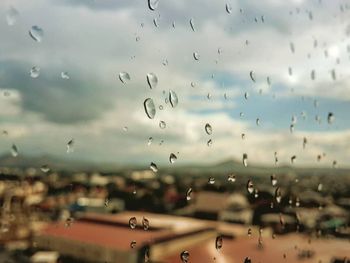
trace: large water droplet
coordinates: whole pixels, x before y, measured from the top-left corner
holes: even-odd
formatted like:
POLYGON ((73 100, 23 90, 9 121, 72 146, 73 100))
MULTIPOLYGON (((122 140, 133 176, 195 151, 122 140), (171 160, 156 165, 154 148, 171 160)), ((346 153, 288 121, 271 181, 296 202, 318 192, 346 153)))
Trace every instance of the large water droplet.
POLYGON ((148 0, 148 5, 149 9, 153 11, 158 8, 159 0, 148 0))
POLYGON ((150 88, 152 89, 156 87, 158 83, 158 79, 156 75, 153 73, 148 73, 147 76, 147 82, 150 88))
POLYGON ((131 229, 135 229, 137 225, 137 221, 136 217, 131 217, 129 220, 129 225, 131 229))
POLYGON ((33 25, 29 31, 29 34, 31 38, 37 42, 41 42, 44 35, 44 33, 43 29, 38 26, 34 25, 34 27, 33 25))
POLYGON ((14 144, 12 144, 11 150, 11 154, 13 157, 17 157, 18 155, 18 149, 16 145, 14 144))
POLYGON ((67 150, 66 149, 67 153, 71 153, 74 152, 74 139, 71 139, 67 144, 66 146, 67 150))
POLYGON ((19 12, 13 7, 9 7, 11 8, 7 11, 6 15, 6 19, 7 23, 9 26, 14 26, 12 25, 16 24, 17 20, 19 16, 19 12))
POLYGON ((131 78, 130 77, 129 73, 125 72, 120 72, 119 74, 119 78, 122 83, 125 84, 130 81, 131 78))
POLYGON ((254 191, 254 185, 252 181, 252 180, 249 179, 247 183, 247 190, 249 194, 252 194, 254 191))
POLYGON ((185 250, 186 251, 182 251, 180 255, 180 258, 183 263, 187 263, 189 262, 189 258, 190 256, 189 252, 185 250))
POLYGON ((215 246, 216 249, 219 250, 222 248, 223 244, 223 237, 220 235, 216 237, 215 246))
POLYGON ((147 218, 143 217, 142 222, 143 229, 146 231, 149 229, 149 220, 147 218))
POLYGON ((173 108, 177 106, 178 104, 178 99, 177 95, 174 91, 170 90, 169 93, 169 101, 171 105, 173 108))
POLYGON ((173 153, 171 153, 169 157, 169 160, 171 164, 175 163, 176 159, 177 161, 177 156, 173 153))
POLYGON ((156 113, 156 109, 153 101, 151 98, 147 98, 144 102, 144 108, 145 112, 148 117, 148 118, 152 119, 154 118, 156 113))
POLYGON ((206 124, 205 125, 205 132, 209 135, 213 134, 212 133, 212 126, 208 123, 206 124))
POLYGON ((242 162, 243 160, 243 164, 246 168, 248 164, 248 156, 245 152, 243 155, 242 162))
POLYGON ((156 164, 152 162, 150 164, 150 168, 153 172, 157 173, 155 172, 158 172, 158 168, 156 164))
POLYGON ((40 68, 35 66, 31 68, 30 72, 30 76, 33 78, 38 78, 40 74, 40 68))

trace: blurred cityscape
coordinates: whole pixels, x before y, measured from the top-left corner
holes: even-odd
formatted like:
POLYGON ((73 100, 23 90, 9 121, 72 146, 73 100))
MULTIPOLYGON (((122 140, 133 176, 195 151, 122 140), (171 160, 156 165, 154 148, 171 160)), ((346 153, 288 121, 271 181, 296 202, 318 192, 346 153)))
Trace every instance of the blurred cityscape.
POLYGON ((245 167, 239 162, 231 160, 213 166, 183 167, 159 170, 152 166, 147 170, 140 169, 120 168, 113 172, 77 169, 58 170, 48 165, 36 167, 25 167, 25 157, 3 156, 0 172, 1 228, 0 236, 1 244, 0 262, 131 262, 331 262, 350 262, 350 171, 343 169, 299 169, 286 166, 277 168, 259 167, 245 167))

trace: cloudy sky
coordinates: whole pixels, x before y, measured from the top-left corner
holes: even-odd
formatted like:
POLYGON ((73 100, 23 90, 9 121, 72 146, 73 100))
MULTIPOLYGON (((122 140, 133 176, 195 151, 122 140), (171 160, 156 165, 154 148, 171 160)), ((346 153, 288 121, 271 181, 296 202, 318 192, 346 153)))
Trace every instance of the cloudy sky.
POLYGON ((12 143, 16 145, 20 155, 35 155, 48 154, 68 159, 101 162, 148 164, 169 164, 169 153, 175 153, 178 159, 174 166, 189 163, 210 163, 230 158, 241 160, 245 152, 250 163, 273 165, 275 151, 281 164, 290 164, 290 157, 296 155, 295 165, 331 166, 335 159, 340 167, 349 166, 350 148, 350 86, 349 69, 350 1, 336 0, 160 0, 155 10, 150 9, 146 0, 21 0, 3 0, 0 4, 1 21, 0 62, 0 154, 10 153, 12 143), (152 98, 156 107, 156 115, 152 120, 146 115, 143 102, 147 98, 152 98), (43 37, 39 43, 28 35, 33 25, 43 29, 43 37), (158 85, 150 90, 146 80, 147 73, 154 73, 158 79, 158 85), (178 105, 173 108, 168 101, 170 89, 178 95, 178 105), (128 72, 131 80, 123 83, 119 80, 119 72, 128 72), (74 138, 74 152, 66 153, 66 144, 74 138), (39 76, 33 79, 30 72, 33 67, 41 68, 39 76), (212 134, 208 135, 204 129, 206 122, 212 126, 212 134), (167 124, 164 129, 159 128, 160 120, 167 124), (333 114, 333 122, 329 123, 326 116, 333 114), (69 79, 61 77, 61 72, 67 72, 69 79), (324 155, 323 159, 317 163, 317 155, 324 155), (199 60, 194 59, 193 52, 199 54, 199 60), (308 142, 303 149, 304 136, 308 142), (154 139, 148 146, 149 136, 154 139), (291 123, 295 129, 291 133, 291 123), (206 144, 211 139, 212 145, 206 144))

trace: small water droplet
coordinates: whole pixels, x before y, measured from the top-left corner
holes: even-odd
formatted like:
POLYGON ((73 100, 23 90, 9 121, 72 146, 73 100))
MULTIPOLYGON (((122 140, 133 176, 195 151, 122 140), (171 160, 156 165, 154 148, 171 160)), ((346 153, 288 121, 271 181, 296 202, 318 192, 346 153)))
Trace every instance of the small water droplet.
POLYGON ((156 164, 152 162, 150 164, 150 168, 153 172, 157 173, 158 172, 158 168, 156 164))
POLYGON ((157 76, 153 73, 148 73, 146 79, 147 77, 147 82, 148 84, 151 89, 156 88, 157 84, 158 84, 158 80, 157 76))
POLYGON ((248 257, 246 257, 244 261, 244 263, 252 263, 250 258, 248 257))
POLYGON ((211 185, 215 184, 215 178, 213 177, 209 177, 208 182, 208 184, 212 184, 211 185))
POLYGON ((252 181, 252 180, 249 179, 247 183, 247 190, 249 194, 252 194, 254 191, 254 185, 252 181))
POLYGON ((242 162, 243 160, 243 164, 246 168, 248 164, 248 156, 245 152, 243 155, 242 162))
POLYGON ((234 183, 236 180, 236 176, 233 174, 229 174, 227 178, 228 182, 230 182, 234 183))
POLYGON ((119 78, 122 83, 125 84, 130 81, 131 77, 130 79, 130 76, 128 72, 120 72, 119 74, 119 78))
POLYGON ((40 169, 41 169, 42 172, 47 173, 50 171, 50 167, 49 169, 48 165, 44 164, 46 165, 42 165, 40 169))
POLYGON ((174 91, 170 90, 169 93, 169 101, 171 105, 173 108, 177 106, 178 104, 178 99, 177 95, 174 91))
POLYGON ((280 189, 278 186, 275 191, 275 199, 278 204, 281 203, 282 198, 282 194, 280 189))
POLYGON ((133 240, 130 242, 130 247, 133 248, 135 248, 137 243, 135 242, 137 241, 133 240))
POLYGON ((294 164, 296 160, 296 155, 293 155, 291 158, 291 163, 294 164))
POLYGON ((244 96, 246 100, 248 100, 249 94, 248 92, 245 92, 244 96))
POLYGON ((61 78, 66 80, 70 79, 70 77, 68 73, 69 72, 61 72, 61 78))
POLYGON ((166 123, 164 121, 160 121, 159 123, 159 127, 162 129, 165 129, 166 127, 166 123))
POLYGON ((185 250, 186 251, 182 251, 180 255, 180 258, 183 263, 187 263, 189 262, 189 258, 190 256, 189 252, 185 250))
POLYGON ((153 137, 149 137, 147 144, 149 147, 152 143, 153 139, 153 137))
POLYGON ((189 188, 186 194, 186 200, 189 201, 191 200, 192 196, 192 192, 193 192, 192 188, 189 188))
POLYGON ((10 26, 14 26, 12 25, 16 24, 17 20, 19 16, 19 12, 13 7, 10 7, 6 14, 6 18, 7 24, 10 26))
POLYGON ((215 246, 216 249, 219 250, 222 248, 223 244, 223 237, 220 235, 216 237, 215 246))
POLYGON ((249 238, 250 236, 251 238, 252 233, 252 229, 250 228, 249 227, 247 233, 249 238))
POLYGON ((255 73, 252 71, 250 71, 250 77, 253 82, 257 81, 255 79, 255 73))
POLYGON ((153 101, 151 98, 147 98, 144 102, 144 108, 145 112, 148 117, 148 118, 152 119, 154 118, 156 113, 156 109, 153 101))
POLYGON ((205 126, 205 132, 209 135, 213 134, 212 133, 212 126, 208 123, 206 123, 205 126))
POLYGON ((229 14, 233 13, 232 12, 232 8, 230 4, 228 2, 226 5, 226 12, 229 14))
POLYGON ((277 185, 277 179, 275 175, 276 174, 272 174, 270 180, 271 178, 271 184, 273 187, 277 185))
POLYGON ((332 124, 335 118, 333 113, 331 112, 329 112, 327 118, 328 123, 331 124, 332 124))
POLYGON ((198 61, 200 57, 199 53, 195 52, 194 51, 193 56, 196 61, 198 61))
POLYGON ((147 218, 143 217, 142 222, 143 229, 146 231, 149 229, 149 220, 147 218))
POLYGON ((30 72, 30 76, 33 78, 38 78, 40 74, 40 68, 36 66, 35 66, 31 68, 30 72))
POLYGON ((34 25, 34 27, 33 25, 29 31, 29 34, 31 38, 37 42, 41 42, 44 35, 44 33, 43 29, 38 26, 34 25))
POLYGON ((213 143, 212 139, 209 139, 207 142, 207 146, 210 147, 211 147, 213 143))
POLYGON ((190 20, 190 25, 193 32, 197 31, 195 29, 194 23, 194 19, 192 17, 190 20))
POLYGON ((158 8, 159 0, 148 0, 148 5, 149 9, 153 11, 157 9, 158 8))
POLYGON ((131 217, 129 220, 129 226, 131 229, 135 229, 137 225, 137 221, 136 217, 131 217))
POLYGON ((18 149, 16 145, 14 144, 12 144, 11 150, 11 154, 13 157, 17 157, 18 155, 18 149))
POLYGON ((173 153, 171 153, 169 159, 169 160, 171 164, 175 163, 176 159, 177 161, 177 156, 173 153))
POLYGON ((295 53, 295 47, 293 42, 290 42, 290 49, 292 53, 295 53))
POLYGON ((67 153, 71 153, 74 152, 74 139, 72 139, 67 143, 66 148, 67 148, 66 151, 67 153))
POLYGON ((256 125, 259 126, 260 124, 260 119, 258 117, 256 120, 256 125))

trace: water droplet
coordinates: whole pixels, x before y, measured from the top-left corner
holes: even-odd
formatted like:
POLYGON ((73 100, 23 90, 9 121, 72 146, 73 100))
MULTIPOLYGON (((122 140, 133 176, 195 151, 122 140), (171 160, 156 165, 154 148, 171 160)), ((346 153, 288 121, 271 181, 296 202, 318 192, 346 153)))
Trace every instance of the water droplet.
POLYGON ((328 123, 331 124, 332 124, 335 118, 333 113, 331 112, 329 112, 327 118, 328 123))
POLYGON ((155 26, 155 27, 159 27, 158 20, 159 19, 155 18, 154 17, 153 22, 155 26))
POLYGON ((245 152, 243 155, 242 162, 243 160, 243 164, 246 168, 248 164, 248 156, 245 152))
POLYGON ((186 194, 186 200, 189 201, 191 200, 192 196, 192 192, 193 192, 192 188, 189 188, 186 194))
POLYGON ((294 131, 294 124, 291 124, 290 127, 290 132, 293 133, 294 131))
POLYGON ((9 7, 11 8, 7 11, 6 15, 6 19, 7 23, 9 26, 14 26, 12 25, 16 24, 17 20, 19 16, 19 12, 13 7, 9 7))
POLYGON ((66 148, 67 148, 66 151, 67 153, 71 153, 74 152, 74 139, 72 139, 67 143, 66 148))
POLYGON ((333 80, 336 80, 336 74, 335 69, 332 69, 331 74, 333 80))
POLYGON ((295 53, 295 47, 293 42, 290 42, 290 49, 292 53, 295 53))
POLYGON ((254 197, 257 198, 258 198, 259 194, 258 196, 259 192, 258 189, 255 189, 254 192, 254 197))
POLYGON ((239 116, 242 118, 244 115, 244 113, 242 112, 240 112, 239 116))
POLYGON ((216 237, 215 246, 216 249, 219 250, 222 248, 223 244, 223 237, 220 235, 216 237))
POLYGON ((177 161, 177 156, 173 153, 171 153, 169 159, 169 160, 171 164, 175 163, 176 159, 177 161))
POLYGON ((190 20, 190 25, 193 32, 197 31, 195 29, 194 23, 194 19, 192 17, 190 20))
POLYGON ((272 173, 271 178, 271 184, 273 187, 277 185, 277 179, 274 173, 273 175, 272 173))
POLYGON ((291 67, 288 67, 288 72, 289 76, 292 76, 293 75, 293 71, 291 67))
POLYGON ((323 189, 323 184, 321 183, 319 183, 317 189, 317 191, 321 192, 323 189))
POLYGON ((260 119, 258 117, 256 120, 256 125, 259 126, 260 124, 260 119))
POLYGON ((255 79, 255 73, 252 71, 250 71, 250 77, 253 82, 257 81, 255 79))
POLYGON ((252 180, 249 179, 247 183, 247 190, 249 194, 252 194, 254 191, 254 185, 252 181, 252 180))
POLYGON ((305 136, 303 139, 303 149, 305 149, 307 143, 307 139, 305 136))
POLYGON ((147 144, 149 147, 152 143, 153 139, 153 137, 149 137, 147 144))
POLYGON ((252 233, 252 229, 250 228, 249 227, 247 233, 249 238, 250 236, 251 238, 252 233))
POLYGON ((159 123, 159 127, 162 129, 165 129, 166 127, 166 123, 164 121, 160 121, 159 123))
POLYGON ((315 70, 312 70, 310 76, 312 80, 315 80, 315 70))
POLYGON ((14 144, 12 144, 11 150, 11 154, 13 157, 17 157, 18 155, 18 149, 16 145, 14 144))
POLYGON ((135 248, 137 243, 135 242, 137 241, 133 240, 130 242, 130 247, 133 248, 135 248))
POLYGON ((122 83, 125 84, 130 81, 131 78, 130 77, 129 73, 125 72, 120 72, 119 74, 119 78, 122 83))
POLYGON ((291 162, 292 164, 295 163, 296 159, 296 155, 293 155, 291 158, 291 162))
POLYGON ((109 200, 107 197, 104 202, 105 207, 108 207, 109 205, 109 200))
POLYGON ((174 91, 170 90, 169 93, 169 101, 171 105, 173 108, 177 106, 178 104, 178 99, 177 95, 174 91))
POLYGON ((149 9, 153 11, 158 8, 159 0, 148 0, 148 5, 149 9))
POLYGON ((233 174, 229 174, 227 178, 228 182, 230 182, 234 183, 236 180, 236 176, 233 174))
POLYGON ((158 168, 156 164, 152 162, 150 164, 150 168, 153 172, 157 173, 155 172, 158 172, 158 168))
POLYGON ((242 140, 244 140, 246 135, 243 133, 241 135, 242 140))
POLYGON ((68 217, 65 222, 65 227, 67 228, 71 227, 72 223, 73 225, 74 219, 75 218, 69 217, 68 217))
POLYGON ((61 78, 66 80, 70 79, 70 77, 68 73, 69 72, 61 72, 61 78))
POLYGON ((278 186, 275 191, 275 199, 278 204, 281 203, 282 198, 282 194, 280 189, 278 186))
POLYGON ((29 31, 29 34, 31 38, 37 42, 41 42, 43 37, 44 33, 43 29, 38 26, 34 25, 34 27, 33 25, 29 31))
POLYGON ((207 142, 207 146, 210 147, 211 147, 213 142, 212 139, 209 139, 207 142))
POLYGON ((146 231, 149 229, 149 220, 147 218, 143 217, 142 222, 143 229, 146 231))
POLYGON ((42 165, 40 169, 41 169, 42 172, 47 173, 50 171, 50 167, 49 169, 48 165, 44 164, 46 165, 42 165))
POLYGON ((189 252, 185 250, 186 251, 182 251, 180 255, 180 258, 183 263, 187 263, 189 262, 189 258, 190 256, 189 252))
POLYGON ((135 229, 137 225, 137 221, 136 217, 131 217, 129 220, 129 225, 131 229, 135 229))
POLYGON ((197 62, 199 60, 200 56, 197 52, 194 52, 193 55, 194 58, 197 62))
POLYGON ((144 261, 145 263, 149 262, 150 256, 150 252, 149 247, 147 247, 145 248, 144 257, 144 261))
POLYGON ((208 184, 212 184, 211 185, 215 184, 215 178, 213 177, 209 177, 208 182, 208 184))
POLYGON ((158 84, 158 80, 157 76, 153 73, 148 73, 146 79, 147 77, 147 82, 148 84, 151 89, 156 88, 157 84, 158 84))
POLYGON ((30 72, 30 76, 33 78, 38 78, 40 74, 40 68, 35 66, 31 68, 30 72))
POLYGON ((244 263, 252 263, 250 258, 248 257, 246 257, 244 261, 244 263))
POLYGON ((213 134, 212 133, 212 127, 208 122, 205 126, 205 132, 209 135, 213 134))
POLYGON ((156 109, 153 101, 151 98, 147 98, 144 102, 144 108, 145 112, 148 117, 148 118, 152 119, 154 118, 156 113, 156 109))
POLYGON ((300 200, 297 196, 295 204, 297 208, 298 207, 300 206, 300 200))
POLYGON ((233 13, 232 12, 232 8, 230 4, 228 2, 226 5, 226 12, 229 14, 233 13))
POLYGON ((248 100, 249 94, 248 92, 245 92, 244 96, 246 100, 248 100))

